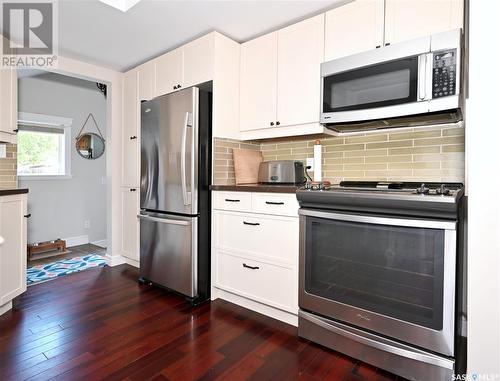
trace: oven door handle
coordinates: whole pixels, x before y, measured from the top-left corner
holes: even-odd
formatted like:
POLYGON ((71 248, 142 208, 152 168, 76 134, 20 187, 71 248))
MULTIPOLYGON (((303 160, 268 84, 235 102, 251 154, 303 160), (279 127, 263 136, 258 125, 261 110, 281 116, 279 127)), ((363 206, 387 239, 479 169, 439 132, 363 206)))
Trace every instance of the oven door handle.
POLYGON ((456 230, 456 221, 423 220, 417 219, 411 219, 395 218, 361 215, 346 214, 330 212, 322 212, 304 209, 301 208, 298 215, 322 218, 331 220, 335 220, 370 224, 396 226, 405 227, 426 228, 448 230, 456 230))
POLYGON ((321 317, 317 317, 307 312, 299 311, 299 318, 302 318, 329 331, 342 336, 359 343, 373 348, 399 356, 407 358, 448 369, 453 369, 453 362, 449 360, 430 354, 424 352, 399 343, 394 343, 394 345, 387 344, 368 337, 369 333, 364 333, 354 328, 344 329, 342 324, 331 321, 324 321, 321 317))

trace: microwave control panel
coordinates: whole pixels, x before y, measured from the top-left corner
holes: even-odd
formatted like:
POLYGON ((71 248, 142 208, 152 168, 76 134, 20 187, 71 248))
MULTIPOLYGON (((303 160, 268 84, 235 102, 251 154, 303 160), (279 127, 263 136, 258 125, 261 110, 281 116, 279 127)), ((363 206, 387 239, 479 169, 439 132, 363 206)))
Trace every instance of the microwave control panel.
POLYGON ((432 78, 433 94, 433 98, 438 98, 453 95, 455 95, 456 91, 456 49, 433 53, 433 73, 432 78))

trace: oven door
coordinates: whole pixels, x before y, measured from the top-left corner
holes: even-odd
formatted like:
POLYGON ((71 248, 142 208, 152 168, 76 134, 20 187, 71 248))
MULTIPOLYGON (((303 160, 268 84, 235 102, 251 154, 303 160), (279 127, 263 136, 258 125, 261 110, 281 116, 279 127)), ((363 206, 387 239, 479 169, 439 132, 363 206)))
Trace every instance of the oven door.
POLYGON ((299 304, 301 309, 372 331, 377 333, 449 356, 454 355, 454 327, 456 232, 456 222, 413 219, 405 219, 335 213, 300 209, 300 239, 299 304))

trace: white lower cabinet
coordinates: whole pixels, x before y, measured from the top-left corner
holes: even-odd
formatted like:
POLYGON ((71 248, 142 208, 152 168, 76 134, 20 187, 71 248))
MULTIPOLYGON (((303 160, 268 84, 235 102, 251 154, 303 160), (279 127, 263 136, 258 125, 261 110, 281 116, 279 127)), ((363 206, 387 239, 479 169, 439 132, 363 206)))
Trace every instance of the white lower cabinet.
POLYGON ((122 255, 128 259, 132 260, 131 264, 138 265, 139 259, 139 221, 137 216, 139 211, 139 189, 135 188, 122 188, 122 246, 122 255))
POLYGON ((298 266, 299 232, 298 205, 294 194, 235 192, 213 192, 212 231, 212 260, 213 298, 222 298, 295 325, 298 308, 298 266), (230 201, 226 200, 240 200, 240 203, 230 201), (241 205, 240 211, 236 205, 241 205), (266 200, 271 203, 266 205, 266 200))
POLYGON ((26 277, 27 259, 26 246, 27 248, 27 218, 25 217, 27 213, 27 194, 19 194, 0 197, 0 235, 4 241, 0 248, 0 314, 9 310, 13 299, 26 291, 27 283, 26 277))

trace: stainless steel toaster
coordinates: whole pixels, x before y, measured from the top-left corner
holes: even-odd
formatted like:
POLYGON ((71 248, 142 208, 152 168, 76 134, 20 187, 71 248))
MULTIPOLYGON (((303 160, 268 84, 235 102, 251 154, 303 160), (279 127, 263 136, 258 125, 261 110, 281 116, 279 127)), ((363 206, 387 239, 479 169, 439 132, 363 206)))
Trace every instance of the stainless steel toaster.
POLYGON ((299 184, 304 182, 304 169, 302 161, 284 160, 279 160, 277 161, 268 161, 260 163, 258 177, 259 183, 271 184, 269 183, 278 184, 299 184))

